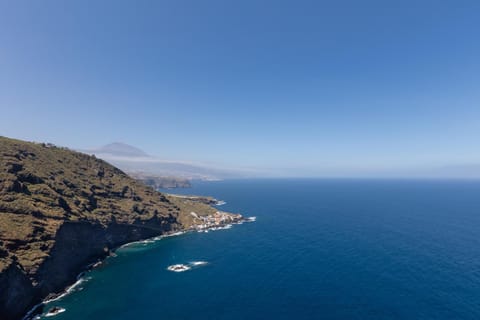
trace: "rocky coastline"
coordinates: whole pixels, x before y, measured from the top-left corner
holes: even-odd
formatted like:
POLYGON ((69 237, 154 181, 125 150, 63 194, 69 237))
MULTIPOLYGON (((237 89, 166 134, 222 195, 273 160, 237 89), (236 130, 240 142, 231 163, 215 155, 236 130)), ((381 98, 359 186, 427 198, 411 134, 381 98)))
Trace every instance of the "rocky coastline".
MULTIPOLYGON (((44 304, 48 301, 56 300, 68 293, 71 289, 87 271, 89 271, 102 265, 104 260, 110 256, 115 256, 115 251, 120 247, 141 241, 156 240, 164 237, 177 236, 189 232, 207 232, 210 230, 217 230, 225 228, 229 228, 232 224, 241 224, 245 222, 255 221, 250 218, 245 218, 239 214, 234 214, 218 211, 213 214, 205 216, 201 216, 195 223, 185 228, 166 231, 162 233, 153 233, 148 236, 137 238, 126 238, 107 251, 105 251, 97 256, 93 257, 87 261, 81 266, 77 266, 74 272, 71 272, 69 278, 65 280, 63 286, 58 286, 57 290, 50 292, 21 317, 16 319, 29 320, 35 319, 35 316, 45 312, 44 308, 44 304)), ((64 311, 52 310, 48 310, 51 316, 64 311)), ((68 246, 71 244, 65 244, 68 246)))
POLYGON ((208 204, 204 200, 163 194, 136 180, 104 161, 88 155, 47 144, 34 143, 0 137, 0 314, 2 320, 19 320, 45 299, 55 297, 76 281, 78 275, 92 265, 104 259, 117 248, 128 243, 182 232, 226 226, 230 222, 241 222, 242 216, 222 212, 208 204), (209 222, 208 227, 199 227, 200 223, 209 222))

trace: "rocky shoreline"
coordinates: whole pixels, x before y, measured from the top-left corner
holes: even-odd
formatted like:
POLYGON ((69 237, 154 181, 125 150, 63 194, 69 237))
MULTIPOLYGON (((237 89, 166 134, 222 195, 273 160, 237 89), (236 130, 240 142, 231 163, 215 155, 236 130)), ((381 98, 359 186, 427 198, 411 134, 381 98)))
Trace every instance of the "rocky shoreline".
MULTIPOLYGON (((20 319, 25 320, 33 320, 37 316, 45 312, 44 308, 45 304, 59 299, 70 293, 80 282, 85 273, 101 266, 107 257, 115 256, 115 251, 124 246, 143 241, 153 241, 162 239, 166 237, 177 236, 190 232, 205 232, 229 228, 233 224, 241 224, 245 222, 251 222, 255 221, 255 217, 247 217, 247 218, 240 214, 235 214, 218 211, 212 215, 202 216, 197 216, 197 220, 198 224, 194 224, 184 229, 164 233, 156 236, 143 239, 139 239, 134 241, 120 244, 108 252, 108 254, 94 262, 89 263, 88 265, 84 266, 75 278, 71 279, 70 283, 63 291, 48 294, 43 300, 26 313, 27 314, 20 319)), ((66 311, 60 307, 60 311, 56 310, 48 310, 51 316, 66 311)))

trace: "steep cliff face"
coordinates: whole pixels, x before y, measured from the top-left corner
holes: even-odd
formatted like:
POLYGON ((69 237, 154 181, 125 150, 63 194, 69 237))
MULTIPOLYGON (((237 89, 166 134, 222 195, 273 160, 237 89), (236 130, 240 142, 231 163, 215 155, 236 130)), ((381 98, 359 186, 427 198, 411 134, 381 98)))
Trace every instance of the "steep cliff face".
POLYGON ((32 143, 0 137, 0 315, 2 320, 19 319, 33 306, 50 294, 59 292, 74 281, 76 277, 87 265, 104 257, 113 249, 125 243, 155 236, 169 232, 187 228, 193 223, 190 213, 194 211, 201 215, 212 215, 216 210, 202 203, 166 196, 131 178, 121 171, 107 163, 92 156, 49 145, 32 143))
POLYGON ((1 319, 9 320, 12 319, 18 319, 22 317, 28 309, 32 307, 34 303, 39 297, 26 272, 16 261, 11 261, 0 273, 0 311, 1 319))
POLYGON ((93 263, 107 256, 111 250, 125 243, 152 237, 170 231, 170 225, 166 224, 155 224, 156 220, 150 228, 147 224, 138 226, 113 223, 105 226, 88 222, 70 222, 64 223, 57 233, 55 239, 55 244, 51 250, 49 256, 39 268, 34 278, 41 290, 41 296, 47 296, 49 293, 62 291, 78 274, 86 265, 93 263))

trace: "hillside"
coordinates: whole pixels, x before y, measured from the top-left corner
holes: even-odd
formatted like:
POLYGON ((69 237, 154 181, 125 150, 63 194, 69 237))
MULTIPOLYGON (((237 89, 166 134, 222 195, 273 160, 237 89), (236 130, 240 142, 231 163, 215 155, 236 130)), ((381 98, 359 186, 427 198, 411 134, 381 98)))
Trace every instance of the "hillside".
POLYGON ((156 190, 160 189, 183 188, 191 188, 191 183, 188 179, 176 177, 166 176, 160 176, 152 174, 141 172, 127 172, 128 175, 151 187, 156 190))
MULTIPOLYGON (((190 200, 171 197, 160 193, 132 178, 106 162, 95 157, 50 145, 32 143, 0 137, 0 313, 2 319, 19 319, 27 310, 50 294, 63 291, 87 265, 104 257, 113 249, 124 243, 189 228, 195 223, 191 211, 204 216, 215 215, 217 210, 207 205, 190 200)), ((233 220, 239 217, 231 215, 233 220)))

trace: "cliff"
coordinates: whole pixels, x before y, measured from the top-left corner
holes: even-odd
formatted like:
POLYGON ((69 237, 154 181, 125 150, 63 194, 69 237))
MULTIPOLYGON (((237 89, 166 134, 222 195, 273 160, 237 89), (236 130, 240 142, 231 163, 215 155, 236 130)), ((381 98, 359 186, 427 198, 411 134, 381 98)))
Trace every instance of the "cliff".
MULTIPOLYGON (((2 320, 18 320, 31 308, 49 295, 61 292, 65 287, 74 282, 76 277, 86 266, 107 256, 111 250, 125 243, 190 228, 196 223, 191 213, 207 216, 216 214, 217 210, 205 204, 189 199, 177 198, 160 193, 132 178, 106 162, 85 154, 45 144, 38 144, 0 137, 0 314, 2 320)), ((231 216, 234 220, 240 216, 231 216)))

